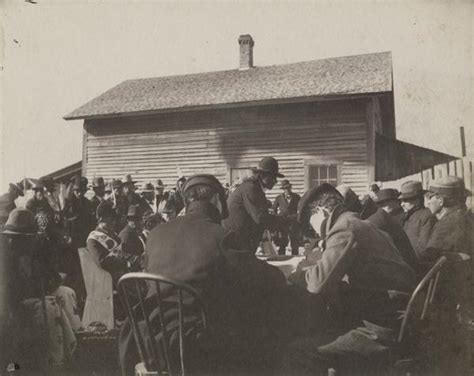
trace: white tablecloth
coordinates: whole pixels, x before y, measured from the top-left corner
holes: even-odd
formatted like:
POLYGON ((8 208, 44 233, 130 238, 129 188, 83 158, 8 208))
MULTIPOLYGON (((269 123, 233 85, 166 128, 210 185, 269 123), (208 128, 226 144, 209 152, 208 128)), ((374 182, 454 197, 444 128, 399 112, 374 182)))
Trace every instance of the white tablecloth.
POLYGON ((277 257, 267 258, 266 261, 271 265, 278 267, 283 273, 284 274, 286 279, 288 279, 289 275, 295 271, 297 267, 297 266, 304 258, 304 256, 293 256, 288 259, 284 259, 289 257, 287 256, 283 256, 281 260, 278 260, 278 255, 277 257))

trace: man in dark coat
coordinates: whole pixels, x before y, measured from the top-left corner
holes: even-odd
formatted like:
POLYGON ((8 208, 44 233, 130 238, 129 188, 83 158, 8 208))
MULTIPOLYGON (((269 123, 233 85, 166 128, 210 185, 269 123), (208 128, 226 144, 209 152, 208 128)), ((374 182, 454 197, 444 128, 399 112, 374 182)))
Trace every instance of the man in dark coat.
POLYGON ((292 186, 288 180, 284 179, 281 183, 281 188, 284 192, 276 197, 272 207, 273 212, 289 219, 290 221, 289 227, 279 232, 278 240, 279 254, 285 255, 285 252, 289 237, 292 254, 294 255, 298 255, 299 247, 299 233, 296 221, 298 203, 300 199, 300 196, 292 191, 292 186))
POLYGON ((93 179, 92 188, 94 192, 94 196, 90 199, 91 205, 91 214, 94 219, 96 219, 97 211, 98 206, 104 201, 105 189, 105 183, 103 178, 101 177, 97 177, 93 179))
POLYGON ((278 162, 272 157, 264 157, 259 163, 258 167, 253 169, 253 176, 243 181, 229 196, 227 202, 229 210, 229 214, 228 218, 224 220, 223 225, 226 230, 237 232, 238 241, 241 249, 248 250, 253 253, 256 251, 265 229, 275 231, 284 229, 288 224, 288 220, 284 217, 269 214, 269 209, 265 193, 265 189, 272 189, 276 182, 278 177, 284 177, 279 171, 278 162))
POLYGON ((466 207, 466 191, 463 180, 457 177, 451 176, 447 176, 430 183, 428 191, 425 196, 429 210, 435 215, 437 220, 432 229, 431 234, 425 249, 421 253, 422 258, 429 260, 435 260, 442 252, 459 253, 463 253, 467 255, 473 255, 473 240, 474 234, 472 217, 466 207))
POLYGON ((334 316, 346 315, 347 321, 334 323, 340 331, 327 338, 313 338, 298 341, 290 345, 285 365, 288 374, 296 374, 327 375, 328 368, 335 368, 337 372, 352 374, 372 360, 396 346, 398 330, 400 323, 399 311, 405 309, 407 297, 415 285, 415 273, 403 260, 387 234, 379 230, 369 222, 360 220, 357 213, 347 211, 343 204, 343 198, 336 189, 329 184, 325 183, 307 192, 300 201, 299 219, 310 222, 317 232, 326 218, 326 237, 325 248, 314 265, 298 270, 290 280, 303 285, 312 293, 326 295, 330 301, 338 301, 338 309, 331 303, 331 309, 335 310, 334 316), (399 294, 388 293, 392 290, 399 294))
POLYGON ((39 182, 32 187, 35 195, 26 202, 26 209, 30 210, 35 215, 40 212, 45 212, 49 215, 53 216, 53 211, 47 200, 44 196, 44 186, 40 180, 39 182))
POLYGON ((84 177, 77 177, 74 179, 73 190, 73 195, 67 204, 66 213, 66 217, 70 223, 72 244, 76 248, 85 246, 88 235, 94 227, 95 221, 92 215, 91 204, 89 200, 84 196, 87 191, 88 180, 84 177))
POLYGON ((143 223, 138 206, 132 204, 129 208, 127 218, 128 223, 122 230, 119 234, 122 244, 122 251, 126 253, 131 255, 140 256, 143 254, 144 250, 143 244, 139 236, 143 228, 143 223))
POLYGON ((139 204, 140 196, 135 192, 136 190, 136 181, 133 180, 131 175, 127 174, 124 179, 122 187, 123 191, 123 195, 127 198, 128 205, 137 205, 139 204))
MULTIPOLYGON (((255 343, 259 343, 256 338, 264 325, 264 320, 257 321, 256 317, 265 317, 264 308, 269 300, 276 299, 278 286, 285 286, 285 279, 279 270, 257 259, 249 253, 236 250, 227 252, 224 248, 226 232, 220 225, 221 218, 226 218, 227 212, 224 189, 218 180, 212 175, 196 175, 189 178, 183 190, 186 206, 186 214, 171 221, 160 225, 153 229, 148 237, 145 254, 145 271, 154 273, 189 284, 200 292, 208 315, 208 322, 213 332, 211 351, 207 352, 198 344, 202 331, 190 331, 185 340, 185 348, 191 348, 195 357, 187 355, 188 362, 202 362, 195 367, 203 367, 224 352, 228 360, 231 346, 236 347, 235 335, 251 337, 255 343), (195 355, 203 350, 204 354, 195 355)), ((130 325, 127 320, 122 329, 120 339, 120 356, 123 374, 128 376, 138 361, 130 325)), ((254 351, 263 350, 266 346, 251 345, 252 341, 248 341, 245 346, 240 347, 234 354, 241 356, 251 348, 253 353, 247 357, 246 361, 260 358, 254 351)), ((199 313, 191 309, 185 314, 184 321, 190 323, 199 321, 199 313)), ((154 299, 155 290, 148 291, 148 299, 154 299)), ((163 290, 163 296, 171 292, 163 290)))
POLYGON ((154 187, 152 183, 151 182, 148 182, 144 183, 140 190, 141 192, 142 197, 140 199, 139 208, 142 216, 146 213, 151 212, 156 213, 156 207, 155 200, 154 187))
POLYGON ((405 262, 411 267, 416 270, 418 269, 418 260, 414 250, 408 237, 403 228, 397 220, 382 209, 375 206, 373 209, 368 208, 368 205, 362 205, 357 196, 352 190, 351 188, 345 185, 341 185, 337 187, 338 192, 344 197, 344 204, 348 210, 358 213, 361 219, 365 219, 372 223, 380 230, 387 232, 390 236, 405 262))
POLYGON ((399 194, 398 190, 390 188, 386 188, 388 189, 383 189, 378 192, 374 200, 378 207, 382 209, 397 220, 402 226, 403 224, 404 212, 400 204, 399 197, 398 199, 399 194))
POLYGON ((21 188, 16 184, 10 183, 9 188, 7 193, 0 196, 0 230, 6 222, 11 211, 16 208, 15 201, 19 196, 23 196, 23 192, 21 188))
POLYGON ((427 192, 423 190, 421 182, 417 181, 407 181, 401 187, 401 192, 399 197, 401 201, 401 205, 405 213, 405 217, 403 219, 403 227, 418 257, 420 257, 421 253, 425 250, 431 234, 432 228, 436 220, 429 209, 424 207, 424 199, 423 195, 427 192))

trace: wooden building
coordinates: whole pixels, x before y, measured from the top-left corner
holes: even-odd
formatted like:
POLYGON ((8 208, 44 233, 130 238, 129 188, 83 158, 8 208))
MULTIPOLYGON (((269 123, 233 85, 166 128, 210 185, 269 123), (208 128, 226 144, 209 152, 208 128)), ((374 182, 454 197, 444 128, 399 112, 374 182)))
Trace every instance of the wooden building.
MULTIPOLYGON (((83 174, 90 179, 97 175, 109 179, 130 174, 139 181, 161 179, 171 188, 179 176, 203 172, 215 174, 221 181, 231 183, 247 174, 249 168, 255 166, 263 156, 272 155, 279 161, 281 170, 292 183, 295 191, 301 192, 311 186, 327 181, 335 184, 346 183, 361 193, 366 191, 368 184, 374 181, 393 180, 450 159, 447 155, 396 140, 391 54, 387 52, 262 67, 253 66, 253 40, 248 34, 239 37, 240 53, 240 68, 233 70, 125 81, 65 116, 65 120, 84 119, 83 174)), ((277 193, 279 189, 274 189, 270 197, 277 193)))

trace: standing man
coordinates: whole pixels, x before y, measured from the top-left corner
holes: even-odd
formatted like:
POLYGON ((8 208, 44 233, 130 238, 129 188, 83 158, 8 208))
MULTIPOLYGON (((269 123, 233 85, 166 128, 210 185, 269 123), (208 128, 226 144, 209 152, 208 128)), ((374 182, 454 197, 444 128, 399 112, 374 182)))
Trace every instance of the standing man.
POLYGON ((292 191, 292 186, 288 180, 284 179, 281 183, 281 188, 284 192, 277 196, 272 206, 274 213, 289 219, 290 221, 289 227, 280 231, 278 240, 279 252, 280 255, 284 255, 289 237, 292 255, 298 255, 299 241, 299 236, 298 227, 296 221, 298 204, 300 199, 300 196, 292 191))
POLYGON ((16 184, 10 182, 9 188, 7 193, 0 196, 0 229, 5 224, 11 211, 16 208, 15 201, 19 196, 23 196, 23 192, 21 188, 16 184))
POLYGON ((152 183, 150 182, 146 182, 148 183, 144 183, 141 189, 142 197, 141 197, 139 206, 142 214, 143 215, 148 212, 151 212, 156 213, 156 205, 155 201, 154 188, 152 183))
POLYGON ((45 212, 52 217, 53 211, 47 200, 44 196, 44 186, 40 180, 37 184, 32 187, 32 189, 34 192, 34 196, 26 202, 26 209, 30 210, 34 215, 40 212, 45 212))
POLYGON ((69 202, 67 210, 67 217, 71 224, 71 236, 74 247, 77 248, 85 246, 88 235, 92 229, 95 222, 92 216, 91 205, 90 201, 84 196, 87 191, 88 180, 84 177, 76 177, 73 186, 73 195, 69 202))
POLYGON ((92 188, 95 194, 91 199, 91 212, 94 219, 96 218, 96 212, 99 205, 104 201, 105 189, 105 183, 103 178, 101 177, 97 177, 93 179, 92 188))
POLYGON ((135 192, 136 190, 136 181, 133 181, 131 174, 127 174, 124 179, 122 186, 123 191, 123 195, 127 198, 128 205, 137 205, 139 204, 140 196, 135 192))
POLYGON ((166 222, 173 218, 178 214, 176 211, 175 200, 171 198, 169 192, 164 192, 165 186, 161 179, 157 179, 155 187, 155 204, 156 208, 155 212, 160 214, 166 222))
POLYGON ((55 184, 53 179, 49 177, 45 177, 40 179, 45 189, 44 194, 45 199, 47 200, 50 206, 54 213, 55 223, 59 222, 61 212, 61 208, 60 204, 59 199, 55 194, 55 184))
POLYGON ((430 210, 424 206, 424 199, 423 195, 427 192, 423 190, 421 182, 417 181, 406 181, 401 187, 401 192, 399 198, 401 201, 401 206, 405 213, 403 220, 403 227, 418 257, 425 250, 430 237, 431 231, 436 219, 432 214, 430 210))
POLYGON ((112 182, 112 197, 113 207, 117 213, 118 217, 117 224, 117 230, 118 232, 127 224, 126 218, 128 211, 128 200, 124 193, 123 188, 123 182, 119 179, 114 179, 112 182))
POLYGON ((403 225, 404 212, 400 204, 399 196, 399 192, 395 189, 387 188, 388 189, 383 189, 378 192, 374 200, 378 207, 382 209, 397 220, 401 224, 403 225))
POLYGON ((272 189, 277 181, 277 177, 284 177, 279 171, 278 161, 272 157, 263 157, 259 163, 258 167, 252 169, 253 173, 251 177, 244 180, 229 196, 227 202, 229 210, 229 216, 223 223, 224 228, 229 231, 233 231, 237 233, 237 237, 240 249, 247 250, 252 253, 256 251, 265 229, 273 231, 284 229, 288 222, 284 217, 269 214, 269 208, 265 194, 265 190, 272 189))

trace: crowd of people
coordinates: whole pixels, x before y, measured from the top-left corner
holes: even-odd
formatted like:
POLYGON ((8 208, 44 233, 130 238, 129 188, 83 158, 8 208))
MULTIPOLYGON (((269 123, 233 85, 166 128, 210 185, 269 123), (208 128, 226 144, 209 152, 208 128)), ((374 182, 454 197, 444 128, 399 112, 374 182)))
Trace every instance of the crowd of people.
MULTIPOLYGON (((85 295, 77 249, 85 246, 99 266, 111 274, 115 288, 121 276, 132 271, 145 271, 190 284, 200 292, 205 303, 212 335, 191 331, 186 337, 187 346, 192 349, 187 366, 199 370, 214 368, 225 374, 230 369, 243 372, 326 375, 329 368, 354 372, 381 365, 395 348, 400 315, 416 285, 441 255, 449 256, 451 277, 445 279, 443 325, 437 329, 444 335, 453 330, 460 310, 472 310, 472 284, 473 218, 466 206, 467 191, 461 178, 450 176, 431 181, 426 191, 420 181, 408 181, 397 190, 371 186, 368 194, 360 197, 347 185, 333 186, 327 183, 311 188, 301 197, 292 191, 291 181, 285 179, 280 182, 282 193, 270 204, 264 191, 271 190, 282 176, 276 158, 264 157, 249 177, 230 189, 212 175, 202 174, 178 178, 176 187, 167 191, 161 179, 138 186, 130 175, 107 183, 100 176, 92 181, 93 198, 87 200, 88 180, 84 177, 75 177, 64 200, 57 195, 53 179, 42 179, 33 188, 34 194, 24 209, 15 207, 15 201, 25 188, 11 183, 8 193, 0 197, 0 225, 3 229, 2 243, 7 250, 0 261, 4 290, 2 335, 20 329, 28 312, 41 312, 41 296, 55 297, 46 308, 45 316, 56 315, 62 320, 63 347, 58 360, 72 355, 74 344, 74 331, 81 329, 79 314, 85 295), (280 270, 258 257, 265 231, 271 233, 280 255, 285 254, 288 246, 292 255, 305 254, 295 272, 286 279, 280 270)), ((120 359, 123 375, 132 375, 139 358, 130 323, 127 318, 122 324, 119 345, 120 359)), ((24 351, 24 336, 2 336, 3 346, 10 350, 2 353, 4 364, 14 360, 14 351, 24 351)), ((463 363, 450 353, 446 369, 465 371, 463 363)), ((199 314, 191 308, 184 321, 193 322, 199 314)), ((446 346, 463 345, 458 338, 451 338, 446 346)), ((149 290, 146 298, 152 300, 157 291, 149 290)), ((155 314, 149 320, 159 327, 155 314)), ((45 349, 33 346, 39 353, 45 349)))

